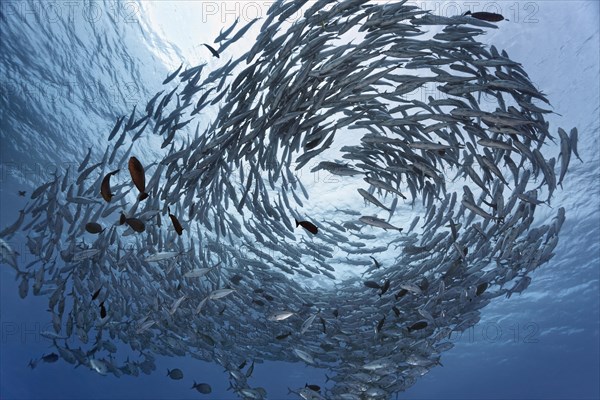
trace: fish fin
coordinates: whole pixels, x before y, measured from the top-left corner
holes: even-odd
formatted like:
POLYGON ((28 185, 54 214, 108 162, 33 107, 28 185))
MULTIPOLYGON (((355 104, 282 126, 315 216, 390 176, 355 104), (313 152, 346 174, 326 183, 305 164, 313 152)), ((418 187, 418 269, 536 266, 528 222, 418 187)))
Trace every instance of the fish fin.
POLYGON ((464 16, 471 15, 471 11, 469 10, 462 15, 464 16))
POLYGON ((295 218, 294 218, 296 226, 297 228, 300 224, 299 221, 295 218))
POLYGON ((144 192, 139 194, 138 199, 140 201, 142 201, 148 198, 150 196, 146 193, 144 192))

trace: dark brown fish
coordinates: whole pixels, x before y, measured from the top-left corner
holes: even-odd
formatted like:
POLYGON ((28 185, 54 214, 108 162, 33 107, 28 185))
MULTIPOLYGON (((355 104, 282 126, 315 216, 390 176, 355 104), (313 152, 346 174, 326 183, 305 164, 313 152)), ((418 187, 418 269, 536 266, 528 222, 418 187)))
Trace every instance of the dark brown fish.
POLYGON ((104 230, 100 224, 94 222, 90 222, 85 225, 85 230, 89 233, 94 234, 98 234, 102 232, 104 230))
POLYGON ((100 287, 96 292, 93 293, 92 297, 92 301, 96 299, 99 296, 101 289, 100 287))
POLYGON ((140 162, 136 157, 130 157, 128 165, 129 171, 133 182, 140 193, 137 199, 141 201, 148 197, 148 195, 145 191, 145 173, 144 168, 140 162))
POLYGON ((318 229, 315 225, 308 221, 299 221, 296 219, 295 218, 296 227, 301 226, 307 230, 311 233, 315 235, 318 233, 318 229))
POLYGON ((391 280, 387 279, 386 280, 381 288, 381 293, 379 295, 380 297, 388 291, 390 287, 390 281, 391 280))
POLYGON ((126 215, 122 212, 121 213, 119 221, 120 226, 121 225, 125 224, 125 223, 127 219, 126 215))
POLYGON ((425 321, 419 321, 408 327, 408 331, 410 332, 416 330, 420 330, 426 328, 428 325, 429 324, 425 321))
POLYGON ((100 304, 100 314, 101 318, 105 318, 107 314, 106 307, 105 309, 104 302, 103 302, 101 303, 100 304))
POLYGON ((180 223, 176 216, 170 213, 170 209, 168 207, 168 213, 174 228, 176 232, 179 236, 181 236, 183 231, 183 228, 180 223))
POLYGON ((125 221, 134 231, 139 233, 144 232, 145 228, 145 224, 140 220, 136 218, 127 218, 125 221))
POLYGON ((478 285, 476 291, 476 295, 479 296, 485 292, 485 291, 488 287, 488 283, 485 282, 478 285))
POLYGON ((320 386, 312 384, 305 384, 305 388, 307 388, 311 390, 316 392, 320 392, 321 389, 320 386))
POLYGON ((404 289, 402 289, 395 295, 395 299, 397 300, 402 297, 408 293, 408 290, 404 289))
POLYGON ((103 178, 101 185, 101 195, 106 202, 110 202, 112 198, 113 194, 111 193, 110 182, 110 177, 115 174, 119 172, 119 170, 114 170, 116 171, 110 172, 103 178))
POLYGON ((471 13, 471 11, 467 11, 464 15, 468 15, 474 18, 490 22, 498 22, 504 20, 504 17, 501 15, 496 13, 484 12, 479 12, 471 13))
POLYGON ((381 289, 381 284, 380 286, 377 282, 371 281, 365 281, 364 284, 366 287, 374 289, 381 289))

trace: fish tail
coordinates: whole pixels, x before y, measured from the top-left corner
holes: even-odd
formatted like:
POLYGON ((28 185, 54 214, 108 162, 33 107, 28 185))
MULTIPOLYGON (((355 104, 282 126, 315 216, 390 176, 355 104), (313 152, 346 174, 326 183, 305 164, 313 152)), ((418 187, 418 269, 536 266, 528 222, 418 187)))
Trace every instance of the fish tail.
POLYGON ((299 221, 295 218, 294 218, 296 226, 297 228, 300 224, 299 221))
POLYGON ((138 199, 140 201, 142 201, 148 198, 150 196, 147 193, 143 192, 139 194, 138 199))
POLYGON ((167 377, 170 373, 170 371, 168 368, 167 371, 167 377))

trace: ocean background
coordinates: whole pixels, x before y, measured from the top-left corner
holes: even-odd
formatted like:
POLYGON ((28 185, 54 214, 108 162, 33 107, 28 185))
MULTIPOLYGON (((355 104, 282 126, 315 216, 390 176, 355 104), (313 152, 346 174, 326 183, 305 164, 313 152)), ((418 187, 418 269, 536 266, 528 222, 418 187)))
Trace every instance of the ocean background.
MULTIPOLYGON (((573 157, 562 189, 556 192, 551 204, 554 208, 535 216, 551 219, 561 205, 567 210, 555 258, 532 274, 533 282, 523 294, 497 300, 483 310, 481 322, 454 339, 456 346, 442 356, 443 367, 435 367, 398 399, 600 399, 599 306, 600 232, 600 1, 517 1, 411 2, 442 15, 454 15, 467 10, 501 12, 507 19, 480 39, 507 52, 513 60, 520 62, 538 88, 546 94, 557 114, 547 115, 552 130, 579 128, 579 151, 584 163, 573 157)), ((29 195, 36 186, 52 177, 52 170, 78 164, 91 146, 96 157, 103 153, 116 116, 129 114, 135 105, 143 108, 168 74, 182 63, 191 66, 207 61, 209 69, 245 52, 257 33, 252 29, 219 60, 214 60, 201 44, 212 43, 219 31, 239 17, 242 23, 266 14, 270 1, 95 1, 1 1, 0 14, 0 229, 12 224, 27 201, 16 193, 25 189, 29 195)), ((51 325, 45 297, 29 296, 21 301, 13 268, 0 266, 0 399, 234 399, 226 374, 221 367, 189 358, 157 358, 157 368, 152 375, 114 377, 99 375, 85 367, 76 368, 60 360, 53 364, 40 363, 34 370, 27 367, 29 360, 51 352, 50 342, 39 335, 51 325), (213 394, 204 396, 190 389, 192 381, 211 383, 213 394), (187 377, 181 382, 167 378, 166 369, 181 368, 187 377)), ((269 399, 289 399, 288 388, 302 388, 306 382, 325 386, 325 372, 296 363, 268 362, 256 365, 251 385, 267 388, 269 399)), ((161 145, 157 137, 143 137, 134 148, 137 153, 151 157, 161 145)), ((20 253, 19 263, 29 262, 22 235, 9 243, 20 253)), ((557 147, 547 146, 541 152, 556 155, 557 147)))

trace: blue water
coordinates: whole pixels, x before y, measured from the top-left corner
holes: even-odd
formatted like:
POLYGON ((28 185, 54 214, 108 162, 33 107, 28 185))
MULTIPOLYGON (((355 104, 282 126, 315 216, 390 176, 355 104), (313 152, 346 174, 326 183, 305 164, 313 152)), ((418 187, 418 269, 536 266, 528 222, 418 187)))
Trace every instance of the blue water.
MULTIPOLYGON (((511 21, 485 36, 487 43, 506 49, 511 57, 522 63, 532 79, 549 98, 558 114, 548 118, 553 128, 578 126, 580 138, 579 150, 585 164, 573 159, 563 190, 553 199, 552 206, 564 206, 568 212, 554 260, 533 273, 533 282, 523 295, 495 301, 484 310, 481 323, 453 339, 457 346, 443 355, 441 364, 398 398, 412 399, 592 399, 600 397, 599 378, 600 156, 600 79, 599 38, 600 14, 598 2, 544 1, 533 3, 498 3, 511 21)), ((209 58, 197 46, 203 42, 211 42, 223 25, 228 25, 237 17, 248 20, 265 10, 263 3, 205 2, 103 2, 87 3, 5 1, 0 4, 1 115, 0 144, 0 228, 12 223, 26 201, 16 191, 32 189, 51 177, 51 170, 77 164, 90 146, 97 156, 105 150, 106 139, 117 115, 128 114, 135 104, 141 107, 160 87, 163 79, 184 60, 192 65, 209 58)), ((34 296, 20 300, 12 268, 0 268, 1 306, 0 399, 35 398, 108 398, 171 399, 194 398, 231 399, 227 377, 220 367, 193 359, 157 357, 157 370, 151 375, 114 377, 101 376, 84 367, 74 368, 68 363, 40 364, 34 371, 26 367, 29 360, 51 351, 47 340, 38 334, 50 328, 46 299, 34 296), (193 380, 211 383, 214 392, 207 397, 189 389, 193 380), (166 377, 166 369, 178 367, 186 372, 186 380, 173 381, 166 377)), ((308 383, 325 385, 325 372, 296 363, 270 362, 256 365, 252 385, 266 387, 271 399, 287 398, 288 387, 296 388, 308 383)), ((153 155, 158 146, 151 137, 136 144, 137 153, 153 155)), ((439 13, 451 12, 449 5, 423 2, 439 13)), ((20 236, 10 244, 22 254, 27 254, 20 236)), ((24 255, 18 262, 29 262, 24 255)))

